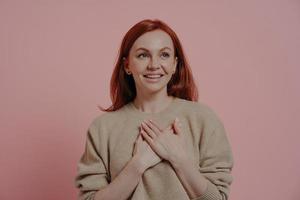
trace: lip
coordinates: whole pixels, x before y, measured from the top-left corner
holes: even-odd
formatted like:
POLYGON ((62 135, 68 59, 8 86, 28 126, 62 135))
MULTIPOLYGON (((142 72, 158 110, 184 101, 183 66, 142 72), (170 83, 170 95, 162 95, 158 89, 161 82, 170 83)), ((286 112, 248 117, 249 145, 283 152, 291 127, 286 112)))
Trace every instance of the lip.
POLYGON ((159 82, 164 75, 162 74, 144 74, 143 76, 147 82, 152 83, 154 83, 159 82), (147 78, 146 75, 160 75, 160 77, 156 78, 147 78))
POLYGON ((144 74, 143 76, 148 75, 163 75, 161 76, 165 75, 161 73, 146 73, 148 74, 144 74))

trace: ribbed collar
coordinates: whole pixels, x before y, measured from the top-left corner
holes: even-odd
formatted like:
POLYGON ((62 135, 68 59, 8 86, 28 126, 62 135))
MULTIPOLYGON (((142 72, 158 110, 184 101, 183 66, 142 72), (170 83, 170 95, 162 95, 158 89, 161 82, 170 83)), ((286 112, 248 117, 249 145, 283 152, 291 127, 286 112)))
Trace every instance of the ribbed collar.
POLYGON ((169 105, 159 112, 155 113, 149 113, 142 111, 138 110, 133 103, 133 101, 129 102, 125 107, 125 110, 130 113, 134 115, 136 116, 134 117, 145 118, 149 118, 149 117, 153 118, 157 118, 162 117, 167 115, 171 115, 175 113, 175 111, 181 106, 178 106, 179 103, 181 99, 177 97, 173 97, 175 98, 169 103, 169 105))

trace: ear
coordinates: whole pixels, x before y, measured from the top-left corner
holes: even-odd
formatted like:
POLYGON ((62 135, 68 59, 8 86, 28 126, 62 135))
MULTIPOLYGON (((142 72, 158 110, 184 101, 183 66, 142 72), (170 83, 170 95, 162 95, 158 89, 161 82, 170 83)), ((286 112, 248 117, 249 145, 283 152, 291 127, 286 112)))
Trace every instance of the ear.
POLYGON ((178 62, 178 57, 175 57, 175 62, 174 66, 173 75, 176 71, 178 62))
POLYGON ((128 65, 128 61, 124 56, 122 59, 122 62, 125 72, 128 71, 129 71, 128 65))

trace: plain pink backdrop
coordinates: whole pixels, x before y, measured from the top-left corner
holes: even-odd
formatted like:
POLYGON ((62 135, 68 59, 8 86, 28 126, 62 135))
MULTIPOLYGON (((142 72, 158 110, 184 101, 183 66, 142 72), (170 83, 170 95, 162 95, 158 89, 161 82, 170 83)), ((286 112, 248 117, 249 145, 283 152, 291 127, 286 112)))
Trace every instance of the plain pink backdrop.
POLYGON ((110 106, 109 82, 122 37, 130 27, 139 21, 146 18, 163 20, 173 28, 180 38, 189 61, 199 89, 200 100, 211 106, 218 114, 225 125, 233 150, 235 163, 233 171, 234 181, 231 187, 230 200, 274 199, 295 200, 300 199, 299 187, 300 183, 300 130, 300 83, 299 79, 300 53, 300 1, 294 0, 217 1, 212 0, 194 1, 148 1, 144 0, 120 1, 14 1, 0 1, 0 88, 1 96, 0 129, 1 133, 0 152, 0 199, 7 200, 28 199, 32 200, 75 199, 78 192, 74 186, 77 162, 83 152, 87 127, 93 118, 100 114, 96 105, 110 106))

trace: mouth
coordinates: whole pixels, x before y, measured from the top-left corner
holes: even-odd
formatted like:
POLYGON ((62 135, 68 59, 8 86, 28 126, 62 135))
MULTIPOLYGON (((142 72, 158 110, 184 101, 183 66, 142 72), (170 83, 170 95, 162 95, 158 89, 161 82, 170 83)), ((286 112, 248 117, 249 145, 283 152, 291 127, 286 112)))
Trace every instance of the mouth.
POLYGON ((163 74, 157 74, 153 75, 147 74, 142 76, 148 79, 155 79, 153 80, 158 79, 164 76, 163 74))
POLYGON ((147 74, 143 75, 143 76, 148 83, 156 83, 160 82, 162 78, 164 75, 162 74, 147 74))

